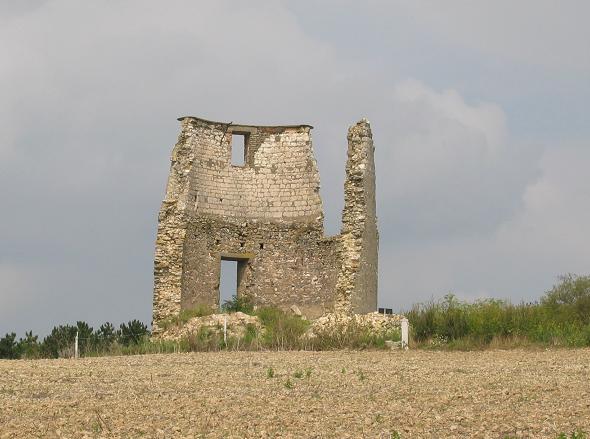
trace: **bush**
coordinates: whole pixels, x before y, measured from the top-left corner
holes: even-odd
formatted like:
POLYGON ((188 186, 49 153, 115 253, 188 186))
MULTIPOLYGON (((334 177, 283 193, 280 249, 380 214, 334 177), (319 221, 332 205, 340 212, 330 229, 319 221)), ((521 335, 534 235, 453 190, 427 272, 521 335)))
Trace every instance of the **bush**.
POLYGON ((560 314, 561 319, 565 319, 574 320, 584 325, 590 324, 590 276, 579 276, 572 274, 560 276, 560 283, 556 285, 549 291, 545 295, 541 301, 542 305, 546 307, 553 313, 560 314))
POLYGON ((4 337, 0 339, 0 359, 15 359, 20 358, 20 354, 19 347, 15 340, 17 335, 14 333, 7 333, 4 337))
POLYGON ((220 335, 217 331, 212 331, 206 327, 201 327, 196 334, 189 335, 187 339, 187 350, 195 352, 196 351, 217 351, 224 348, 223 335, 220 335))
POLYGON ((60 325, 53 328, 51 333, 46 337, 44 339, 41 346, 41 355, 47 358, 69 357, 73 356, 75 335, 78 327, 70 325, 60 325))
POLYGON ((222 311, 227 313, 234 312, 242 312, 248 314, 252 314, 254 310, 254 307, 249 297, 241 295, 239 296, 233 295, 231 299, 226 300, 221 307, 222 311))
POLYGON ((115 328, 113 324, 109 322, 104 322, 95 333, 95 345, 97 349, 104 349, 109 347, 118 339, 119 333, 115 328))
POLYGON ((343 324, 318 331, 314 329, 315 335, 309 342, 311 348, 315 350, 356 349, 368 349, 373 348, 382 349, 386 347, 386 340, 394 341, 398 341, 402 338, 399 330, 392 330, 384 332, 376 332, 374 328, 359 323, 354 319, 343 324))
POLYGON ((148 338, 150 333, 146 325, 136 319, 125 324, 120 325, 120 329, 116 331, 112 323, 106 322, 96 331, 85 322, 79 320, 75 325, 59 325, 54 327, 49 335, 48 335, 39 343, 38 336, 29 331, 25 333, 25 337, 16 341, 16 334, 11 333, 0 339, 0 358, 16 359, 21 358, 33 359, 38 358, 48 358, 71 357, 75 354, 75 338, 78 333, 78 340, 79 354, 82 356, 112 354, 137 353, 141 351, 150 352, 158 352, 179 351, 177 342, 174 346, 170 344, 163 345, 159 342, 150 345, 148 338))
POLYGON ((161 322, 160 321, 160 326, 165 330, 172 326, 180 326, 186 323, 193 318, 197 317, 201 317, 211 315, 214 311, 209 307, 200 305, 195 308, 181 310, 179 314, 172 316, 161 322))
POLYGON ((138 320, 134 319, 126 324, 121 324, 120 327, 119 338, 118 342, 124 346, 128 346, 132 344, 139 344, 143 340, 149 336, 149 331, 146 325, 138 320))
POLYGON ((37 335, 33 335, 32 331, 25 332, 25 339, 20 338, 18 343, 19 347, 20 358, 33 359, 39 358, 41 355, 41 347, 37 335))
POLYGON ((270 307, 264 307, 257 310, 255 314, 258 316, 265 328, 262 338, 262 343, 264 347, 271 349, 301 349, 303 344, 302 337, 309 327, 309 322, 298 316, 288 314, 278 308, 270 307))
POLYGON ((82 321, 77 321, 76 325, 76 329, 78 333, 78 338, 79 354, 82 355, 94 348, 96 344, 95 335, 92 327, 89 326, 86 322, 82 321))
POLYGON ((525 303, 514 305, 506 301, 495 299, 479 300, 471 303, 459 301, 453 294, 446 295, 443 299, 415 305, 406 315, 411 323, 413 338, 418 344, 462 349, 481 348, 488 346, 493 342, 497 345, 532 343, 548 345, 575 346, 590 346, 590 277, 567 275, 560 277, 560 283, 542 297, 541 302, 525 303))

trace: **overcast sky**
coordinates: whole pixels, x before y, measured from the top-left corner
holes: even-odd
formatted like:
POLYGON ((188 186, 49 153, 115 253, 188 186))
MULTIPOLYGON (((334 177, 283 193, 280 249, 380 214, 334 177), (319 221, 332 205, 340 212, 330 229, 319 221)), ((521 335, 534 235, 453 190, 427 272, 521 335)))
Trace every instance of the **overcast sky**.
POLYGON ((451 291, 463 298, 498 297, 518 301, 536 299, 564 273, 590 274, 590 49, 590 2, 584 0, 396 1, 154 1, 82 2, 77 0, 1 1, 0 7, 0 336, 9 331, 46 333, 54 324, 85 320, 96 326, 104 321, 151 320, 153 258, 158 209, 164 195, 170 153, 179 132, 178 115, 194 115, 215 120, 257 124, 311 124, 321 176, 327 233, 338 234, 342 205, 347 126, 366 116, 372 124, 376 153, 380 254, 379 304, 400 310, 451 291))

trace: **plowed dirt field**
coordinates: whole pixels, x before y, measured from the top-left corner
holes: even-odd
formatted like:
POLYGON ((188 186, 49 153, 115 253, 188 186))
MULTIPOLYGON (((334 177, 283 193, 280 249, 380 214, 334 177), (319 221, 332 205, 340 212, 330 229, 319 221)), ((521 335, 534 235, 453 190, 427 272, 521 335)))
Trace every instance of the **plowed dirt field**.
POLYGON ((231 437, 374 438, 498 438, 513 437, 554 438, 561 432, 570 434, 575 428, 590 432, 590 349, 574 350, 522 350, 467 352, 395 351, 331 352, 223 352, 92 358, 72 360, 0 361, 0 438, 56 438, 204 438, 231 437))

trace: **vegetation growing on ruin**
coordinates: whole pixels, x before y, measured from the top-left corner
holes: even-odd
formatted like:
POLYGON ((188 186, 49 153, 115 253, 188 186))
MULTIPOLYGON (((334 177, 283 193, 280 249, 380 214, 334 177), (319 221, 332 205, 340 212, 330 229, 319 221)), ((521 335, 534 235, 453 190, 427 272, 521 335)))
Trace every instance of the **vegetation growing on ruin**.
POLYGON ((235 295, 229 299, 224 302, 221 307, 222 311, 227 313, 232 312, 243 312, 247 314, 251 314, 254 310, 254 306, 248 296, 241 296, 235 295))
POLYGON ((180 326, 186 323, 191 319, 197 317, 201 317, 213 314, 213 310, 209 307, 201 305, 199 305, 194 308, 181 310, 179 314, 171 317, 160 322, 160 326, 164 329, 166 329, 172 326, 180 326))

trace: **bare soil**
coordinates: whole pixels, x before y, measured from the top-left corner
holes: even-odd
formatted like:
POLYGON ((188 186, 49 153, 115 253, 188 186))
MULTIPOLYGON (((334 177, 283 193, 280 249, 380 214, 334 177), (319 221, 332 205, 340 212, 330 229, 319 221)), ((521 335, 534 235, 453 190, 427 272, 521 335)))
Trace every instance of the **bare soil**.
POLYGON ((493 438, 517 437, 552 438, 579 428, 590 433, 590 349, 573 350, 518 350, 471 352, 396 351, 332 352, 223 352, 92 358, 73 360, 0 361, 0 438, 68 437, 73 438, 171 438, 218 437, 391 438, 461 438, 470 437, 493 438), (270 367, 275 377, 269 378, 270 367))

